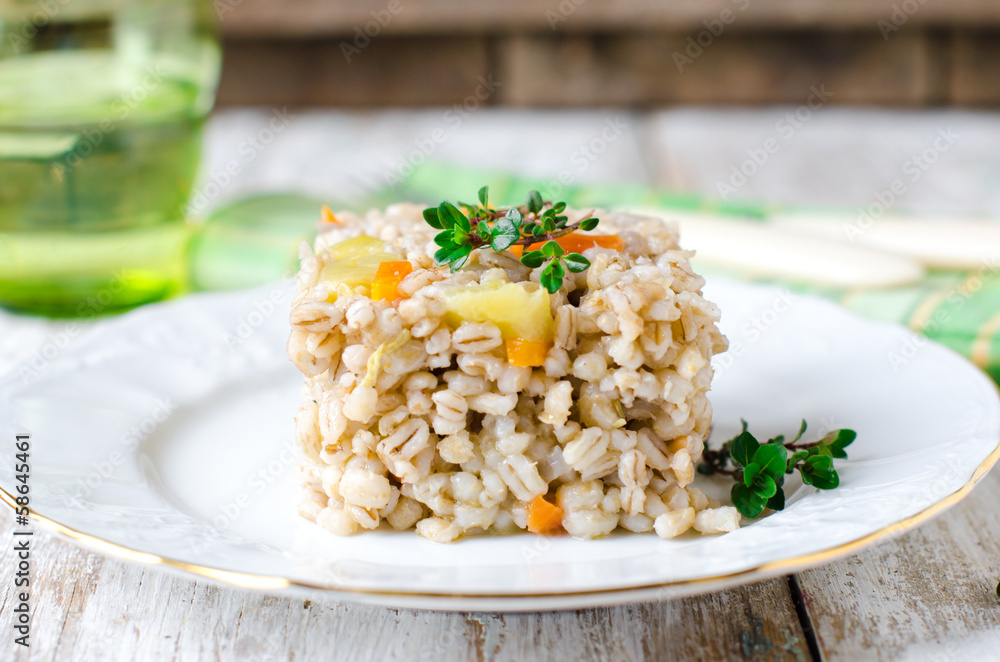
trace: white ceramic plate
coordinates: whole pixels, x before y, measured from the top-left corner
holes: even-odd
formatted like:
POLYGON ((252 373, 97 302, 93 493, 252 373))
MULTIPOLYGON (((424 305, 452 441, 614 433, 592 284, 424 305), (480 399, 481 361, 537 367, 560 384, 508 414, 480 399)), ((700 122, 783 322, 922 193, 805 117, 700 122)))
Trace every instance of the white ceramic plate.
POLYGON ((50 362, 28 382, 15 372, 0 380, 0 481, 8 503, 14 487, 14 434, 31 434, 31 503, 36 521, 89 547, 130 560, 232 584, 275 591, 326 591, 343 599, 421 608, 476 610, 539 610, 583 607, 688 594, 786 573, 825 562, 919 523, 960 499, 997 459, 1000 409, 994 384, 964 359, 901 328, 859 319, 829 303, 768 288, 717 281, 707 294, 721 305, 733 351, 720 359, 713 394, 716 442, 729 437, 745 417, 760 436, 793 431, 803 416, 816 428, 853 427, 859 434, 840 470, 842 485, 830 493, 799 486, 786 509, 727 535, 663 541, 652 534, 623 534, 592 542, 532 536, 480 537, 440 546, 407 532, 378 531, 341 539, 296 516, 292 417, 298 405, 300 377, 284 355, 290 287, 282 285, 249 292, 203 295, 154 306, 103 323, 99 333, 50 362))

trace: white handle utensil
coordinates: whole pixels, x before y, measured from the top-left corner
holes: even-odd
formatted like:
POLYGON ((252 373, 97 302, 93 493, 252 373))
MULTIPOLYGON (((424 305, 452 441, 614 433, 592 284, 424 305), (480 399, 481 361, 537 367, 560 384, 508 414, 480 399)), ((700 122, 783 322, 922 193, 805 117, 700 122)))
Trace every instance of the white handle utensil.
POLYGON ((697 251, 697 260, 739 270, 749 275, 779 278, 845 288, 900 286, 915 282, 924 275, 924 269, 918 262, 906 257, 809 236, 761 223, 728 218, 715 215, 657 209, 642 209, 640 212, 679 222, 682 246, 697 251))

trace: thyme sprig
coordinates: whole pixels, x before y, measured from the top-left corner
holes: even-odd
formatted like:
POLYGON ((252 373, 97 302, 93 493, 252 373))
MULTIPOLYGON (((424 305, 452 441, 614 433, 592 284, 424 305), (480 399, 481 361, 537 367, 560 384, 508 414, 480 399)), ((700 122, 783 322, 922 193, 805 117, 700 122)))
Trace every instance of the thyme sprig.
POLYGON ((525 246, 520 259, 521 263, 533 269, 543 267, 538 281, 550 294, 558 291, 567 272, 578 273, 586 270, 590 265, 589 259, 578 253, 567 253, 556 239, 578 231, 590 231, 597 227, 600 220, 589 215, 576 223, 569 223, 565 212, 567 203, 544 201, 538 191, 530 191, 525 205, 506 208, 491 208, 488 187, 484 186, 478 192, 479 205, 474 205, 460 202, 457 206, 447 201, 423 211, 423 217, 430 226, 440 231, 433 240, 439 247, 434 256, 435 263, 449 266, 453 272, 463 267, 473 251, 489 248, 496 252, 503 252, 514 246, 525 246), (540 249, 526 250, 531 246, 541 243, 540 249))
POLYGON ((762 444, 747 430, 747 423, 742 420, 742 432, 716 449, 706 448, 698 472, 706 475, 719 474, 732 477, 737 481, 731 490, 732 503, 743 515, 749 518, 758 517, 766 507, 780 511, 785 507, 784 476, 798 470, 804 484, 827 490, 839 487, 839 477, 833 465, 833 459, 847 459, 845 448, 855 440, 857 432, 847 429, 834 430, 815 442, 799 442, 808 427, 804 419, 798 433, 791 441, 785 441, 784 435, 779 435, 762 444))

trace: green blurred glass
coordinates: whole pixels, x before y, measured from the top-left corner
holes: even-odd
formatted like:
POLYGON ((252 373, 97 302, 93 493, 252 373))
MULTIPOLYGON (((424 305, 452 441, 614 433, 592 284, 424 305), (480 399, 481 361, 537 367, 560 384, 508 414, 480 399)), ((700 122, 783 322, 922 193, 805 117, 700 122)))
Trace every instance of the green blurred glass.
POLYGON ((57 316, 85 316, 111 312, 167 297, 185 287, 185 256, 189 235, 184 213, 199 163, 203 123, 213 104, 221 59, 211 0, 0 0, 0 307, 57 316))

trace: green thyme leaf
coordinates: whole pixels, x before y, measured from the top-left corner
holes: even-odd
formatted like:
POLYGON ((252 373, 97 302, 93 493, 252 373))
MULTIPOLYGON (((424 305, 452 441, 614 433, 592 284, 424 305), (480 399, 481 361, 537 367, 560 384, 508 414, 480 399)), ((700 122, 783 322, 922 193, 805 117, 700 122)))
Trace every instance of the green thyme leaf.
POLYGON ((439 216, 445 224, 445 228, 451 226, 461 228, 467 231, 471 230, 471 225, 468 218, 456 207, 449 202, 445 201, 439 206, 438 211, 439 216))
POLYGON ((826 442, 831 451, 832 458, 845 459, 847 455, 845 448, 855 441, 857 435, 854 430, 844 429, 840 429, 832 432, 825 437, 826 442))
POLYGON ((832 459, 833 455, 833 450, 829 445, 821 444, 813 448, 810 448, 809 451, 811 456, 824 456, 828 457, 832 459))
POLYGON ((529 212, 537 214, 541 211, 543 205, 543 201, 540 194, 537 190, 532 190, 529 192, 526 206, 529 212))
POLYGON ((523 217, 520 211, 515 207, 511 207, 513 208, 508 209, 504 217, 511 222, 515 227, 519 228, 523 220, 523 217))
POLYGON ((496 251, 504 251, 520 238, 520 231, 512 221, 509 214, 498 220, 493 227, 491 233, 491 247, 496 251))
POLYGON ((791 443, 797 442, 803 435, 807 429, 807 422, 804 418, 801 422, 799 430, 795 437, 792 439, 791 443))
POLYGON ((547 268, 542 271, 540 275, 539 282, 542 287, 551 293, 553 293, 559 289, 554 283, 550 270, 547 268))
POLYGON ((818 455, 807 458, 800 467, 800 474, 804 483, 822 489, 835 489, 839 484, 839 477, 832 465, 833 461, 831 456, 827 455, 818 455))
POLYGON ((558 202, 553 205, 552 209, 554 213, 558 214, 564 211, 567 206, 567 202, 558 202))
POLYGON ((773 510, 778 511, 783 510, 785 506, 785 495, 783 489, 779 488, 771 498, 769 498, 766 505, 773 510))
POLYGON ((785 473, 792 473, 796 465, 810 455, 809 451, 805 450, 797 450, 788 458, 785 473))
POLYGON ((443 247, 436 251, 433 257, 436 264, 441 265, 446 265, 451 261, 451 257, 455 252, 455 246, 446 246, 448 247, 443 247))
POLYGON ((445 247, 449 247, 454 246, 454 234, 452 230, 445 230, 435 235, 434 241, 438 246, 445 247))
POLYGON ((739 465, 745 467, 751 463, 754 454, 760 446, 759 442, 748 431, 744 429, 733 441, 730 453, 733 460, 739 465))
POLYGON ((574 273, 578 273, 588 269, 591 263, 586 257, 578 253, 570 253, 564 256, 563 260, 568 270, 574 273))
POLYGON ((759 466, 761 473, 769 476, 775 480, 782 480, 786 469, 787 451, 782 445, 769 443, 761 446, 754 452, 753 459, 753 463, 759 466))
POLYGON ((424 219, 432 228, 441 230, 446 227, 439 217, 438 208, 428 208, 423 210, 423 215, 424 219))
POLYGON ((468 251, 460 255, 450 262, 449 266, 451 271, 455 272, 462 268, 468 259, 468 258, 471 253, 471 247, 468 251))
POLYGON ((561 286, 565 273, 561 263, 558 259, 553 258, 546 266, 540 275, 539 282, 551 295, 557 292, 561 286))
POLYGON ((754 518, 760 515, 767 503, 767 499, 763 498, 741 483, 732 486, 731 495, 731 499, 734 505, 744 517, 754 518))
POLYGON ((451 248, 443 248, 437 251, 434 256, 435 262, 440 265, 448 264, 451 267, 452 271, 456 271, 464 265, 472 250, 472 246, 459 246, 451 248))
POLYGON ((545 255, 539 249, 534 251, 529 251, 524 253, 521 258, 521 263, 533 269, 541 266, 545 261, 545 255))
POLYGON ((488 198, 489 186, 484 186, 479 189, 478 194, 478 198, 481 204, 484 208, 488 206, 488 198))
POLYGON ((590 231, 594 229, 598 226, 599 219, 591 217, 586 219, 585 219, 580 222, 580 229, 586 231, 590 231))
POLYGON ((542 253, 549 257, 557 257, 563 255, 566 251, 554 240, 550 240, 542 246, 542 253))
POLYGON ((778 490, 778 483, 770 476, 764 473, 760 473, 755 478, 750 488, 757 494, 765 499, 769 499, 775 495, 778 490))

